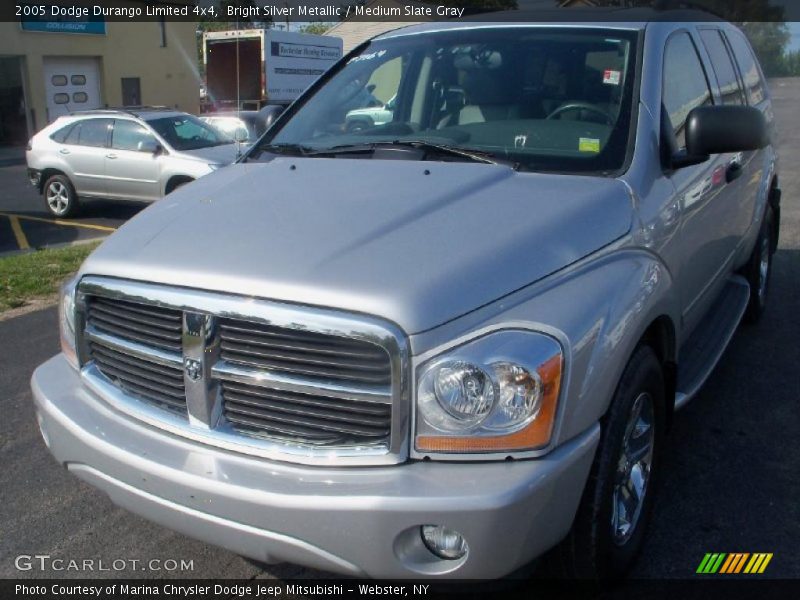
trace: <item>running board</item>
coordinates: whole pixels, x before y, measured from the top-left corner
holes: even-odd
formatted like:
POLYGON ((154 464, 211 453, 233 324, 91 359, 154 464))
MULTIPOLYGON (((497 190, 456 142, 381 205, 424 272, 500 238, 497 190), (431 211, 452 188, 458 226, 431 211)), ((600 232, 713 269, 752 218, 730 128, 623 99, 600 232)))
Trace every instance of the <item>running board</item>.
POLYGON ((676 410, 686 405, 695 395, 712 372, 728 345, 746 309, 749 298, 749 285, 743 277, 734 274, 730 279, 719 297, 711 307, 702 322, 698 324, 691 336, 680 349, 675 404, 676 410))

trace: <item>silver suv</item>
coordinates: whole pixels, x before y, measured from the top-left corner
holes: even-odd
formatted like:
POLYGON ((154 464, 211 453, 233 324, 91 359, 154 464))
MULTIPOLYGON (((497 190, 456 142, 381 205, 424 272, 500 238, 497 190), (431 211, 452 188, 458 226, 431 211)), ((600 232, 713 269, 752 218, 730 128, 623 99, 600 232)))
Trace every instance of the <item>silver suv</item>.
POLYGON ((169 109, 147 108, 140 110, 99 110, 77 113, 60 118, 36 134, 29 142, 26 155, 29 180, 45 197, 47 209, 56 217, 74 216, 82 198, 105 198, 153 202, 180 186, 233 161, 237 155, 237 146, 233 140, 191 115, 169 109))
MULTIPOLYGON (((62 292, 61 353, 35 370, 33 389, 42 436, 59 462, 127 508, 159 523, 262 561, 289 561, 356 576, 484 578, 505 576, 550 549, 568 574, 591 579, 622 576, 642 547, 658 488, 669 423, 710 375, 741 320, 756 322, 765 308, 780 219, 777 155, 769 137, 774 126, 769 91, 748 42, 738 28, 722 23, 624 21, 568 25, 433 23, 388 32, 360 46, 312 85, 242 159, 155 205, 103 242, 62 292), (354 132, 345 127, 354 99, 372 84, 379 99, 396 97, 390 121, 354 132)), ((746 399, 736 397, 724 408, 735 412, 746 399)))

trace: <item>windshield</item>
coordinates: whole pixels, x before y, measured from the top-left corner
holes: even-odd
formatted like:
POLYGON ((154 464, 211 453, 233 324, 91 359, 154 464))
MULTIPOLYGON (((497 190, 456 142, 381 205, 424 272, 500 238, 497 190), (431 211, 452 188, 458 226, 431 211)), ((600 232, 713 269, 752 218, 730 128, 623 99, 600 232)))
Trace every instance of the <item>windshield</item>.
MULTIPOLYGON (((293 115, 264 137, 250 157, 257 158, 264 152, 300 147, 305 153, 377 144, 419 142, 474 152, 516 163, 521 169, 568 172, 610 172, 623 168, 628 148, 635 74, 637 32, 595 28, 520 27, 471 29, 431 33, 371 42, 291 111, 293 115)), ((437 153, 433 160, 459 160, 455 154, 437 153)))
POLYGON ((193 116, 189 114, 151 119, 146 122, 175 150, 182 151, 192 150, 233 143, 233 139, 193 116))

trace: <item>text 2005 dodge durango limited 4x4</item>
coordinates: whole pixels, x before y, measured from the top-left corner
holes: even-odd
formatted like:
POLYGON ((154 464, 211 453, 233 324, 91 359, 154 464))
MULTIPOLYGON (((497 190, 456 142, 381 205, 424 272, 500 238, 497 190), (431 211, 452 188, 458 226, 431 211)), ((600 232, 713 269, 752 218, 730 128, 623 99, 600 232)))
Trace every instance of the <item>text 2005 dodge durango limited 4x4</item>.
POLYGON ((570 576, 604 578, 623 575, 642 546, 657 488, 668 423, 708 377, 742 317, 755 322, 764 310, 780 215, 776 152, 770 143, 772 112, 764 77, 742 32, 725 23, 622 22, 554 25, 441 23, 407 27, 362 44, 308 90, 239 162, 182 188, 135 217, 97 249, 63 290, 60 318, 62 353, 37 368, 32 382, 42 434, 56 460, 124 507, 164 525, 261 561, 287 561, 355 576, 489 578, 505 576, 551 549, 570 576), (346 115, 372 96, 392 106, 387 122, 353 131, 346 115))

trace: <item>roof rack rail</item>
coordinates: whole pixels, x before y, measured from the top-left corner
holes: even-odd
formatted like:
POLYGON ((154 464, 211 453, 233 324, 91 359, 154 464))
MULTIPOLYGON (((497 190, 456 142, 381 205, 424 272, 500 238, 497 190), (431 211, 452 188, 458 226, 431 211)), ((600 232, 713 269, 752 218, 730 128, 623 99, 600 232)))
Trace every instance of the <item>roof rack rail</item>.
POLYGON ((70 111, 69 115, 82 114, 98 114, 121 113, 126 113, 135 116, 141 112, 148 112, 165 111, 174 112, 179 110, 168 106, 152 105, 131 105, 133 106, 113 107, 108 107, 74 111, 70 111))

